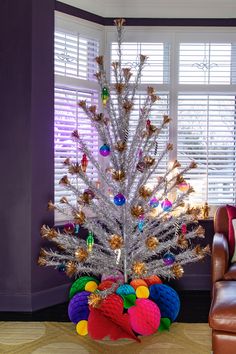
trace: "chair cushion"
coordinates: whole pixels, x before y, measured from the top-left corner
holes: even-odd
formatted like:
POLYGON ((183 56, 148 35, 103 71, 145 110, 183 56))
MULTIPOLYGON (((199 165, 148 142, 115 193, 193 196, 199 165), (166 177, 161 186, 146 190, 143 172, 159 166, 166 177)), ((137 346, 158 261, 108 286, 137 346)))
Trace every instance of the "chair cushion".
POLYGON ((235 233, 232 221, 234 219, 236 219, 236 206, 226 205, 227 213, 228 214, 229 230, 228 234, 229 250, 230 258, 232 259, 231 262, 236 262, 236 257, 235 244, 236 246, 235 237, 235 233))
POLYGON ((219 281, 214 284, 213 290, 213 294, 210 312, 209 315, 209 324, 211 328, 217 330, 236 333, 236 281, 219 281))
POLYGON ((236 263, 232 263, 228 269, 229 270, 225 273, 223 278, 225 279, 223 280, 236 280, 236 263))

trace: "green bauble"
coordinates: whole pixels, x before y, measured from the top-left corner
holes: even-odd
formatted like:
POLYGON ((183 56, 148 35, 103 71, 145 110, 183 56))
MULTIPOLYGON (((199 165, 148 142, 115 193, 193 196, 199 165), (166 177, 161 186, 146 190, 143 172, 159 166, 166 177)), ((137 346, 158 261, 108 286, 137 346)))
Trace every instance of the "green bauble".
POLYGON ((88 276, 85 276, 78 278, 72 285, 70 289, 69 298, 70 299, 77 293, 78 293, 85 290, 85 287, 88 282, 93 281, 99 284, 99 280, 94 277, 88 276))

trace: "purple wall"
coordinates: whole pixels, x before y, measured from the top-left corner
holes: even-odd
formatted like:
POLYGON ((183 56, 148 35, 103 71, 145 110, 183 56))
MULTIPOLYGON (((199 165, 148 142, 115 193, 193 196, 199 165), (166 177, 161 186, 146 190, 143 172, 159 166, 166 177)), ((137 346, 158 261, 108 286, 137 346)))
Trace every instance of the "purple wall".
POLYGON ((0 97, 1 137, 0 142, 1 160, 1 171, 0 175, 1 185, 0 222, 1 227, 0 268, 0 311, 29 311, 64 301, 67 297, 68 280, 64 276, 52 269, 38 267, 37 260, 42 241, 39 233, 42 223, 53 223, 52 216, 46 210, 47 202, 53 195, 53 88, 54 84, 53 61, 54 5, 54 0, 43 1, 39 0, 1 0, 0 7, 1 38, 0 43, 0 71, 1 93, 0 97))

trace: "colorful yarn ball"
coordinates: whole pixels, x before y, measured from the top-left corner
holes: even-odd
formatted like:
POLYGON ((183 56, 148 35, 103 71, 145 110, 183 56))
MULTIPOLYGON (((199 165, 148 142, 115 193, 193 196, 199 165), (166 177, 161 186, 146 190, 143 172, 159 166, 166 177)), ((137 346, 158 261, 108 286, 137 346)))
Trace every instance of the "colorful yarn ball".
POLYGON ((142 298, 146 299, 148 298, 150 294, 149 290, 147 286, 139 286, 138 288, 137 286, 136 293, 137 298, 140 298, 138 299, 142 298))
POLYGON ((85 276, 77 279, 72 285, 70 291, 69 296, 70 300, 75 294, 85 290, 85 287, 88 282, 93 281, 97 284, 99 283, 98 279, 97 279, 94 277, 89 276, 85 276))
POLYGON ((110 280, 105 280, 103 281, 99 284, 97 289, 100 291, 106 290, 110 288, 114 283, 114 281, 110 280))
POLYGON ((86 283, 85 287, 85 291, 91 292, 95 292, 93 291, 97 290, 98 285, 97 284, 95 281, 90 281, 86 283))
POLYGON ((163 210, 164 211, 166 212, 171 210, 172 206, 172 203, 166 198, 161 204, 161 206, 163 210))
POLYGON ((88 321, 86 320, 82 320, 78 322, 76 328, 77 333, 82 336, 86 336, 88 333, 88 321))
POLYGON ((70 300, 68 308, 68 315, 71 321, 72 322, 76 324, 77 323, 82 320, 87 320, 89 315, 88 298, 88 297, 91 293, 86 291, 82 291, 82 292, 75 294, 71 300, 70 300))
POLYGON ((131 281, 130 284, 136 291, 137 287, 141 286, 145 286, 147 287, 148 285, 146 281, 142 279, 135 279, 131 281))
POLYGON ((162 282, 160 278, 156 275, 152 275, 146 278, 144 278, 144 280, 149 287, 154 284, 161 284, 162 282))
POLYGON ((106 157, 110 155, 110 147, 106 144, 105 144, 101 146, 99 150, 100 154, 104 157, 106 157))
POLYGON ((137 333, 141 335, 150 335, 156 332, 160 324, 160 317, 161 317, 159 308, 158 307, 154 302, 148 299, 137 299, 135 304, 136 305, 129 308, 128 311, 131 326, 133 330, 137 333))
POLYGON ((135 291, 133 287, 128 284, 123 284, 121 285, 117 288, 116 293, 118 295, 122 295, 120 296, 124 295, 135 294, 135 291))
POLYGON ((150 299, 155 302, 158 306, 160 310, 161 314, 161 317, 166 317, 170 319, 173 321, 177 318, 180 308, 180 301, 179 297, 177 293, 174 289, 167 285, 163 284, 155 284, 150 287, 150 299))
POLYGON ((117 206, 121 206, 125 204, 126 200, 123 194, 122 193, 118 193, 114 198, 114 202, 117 206))

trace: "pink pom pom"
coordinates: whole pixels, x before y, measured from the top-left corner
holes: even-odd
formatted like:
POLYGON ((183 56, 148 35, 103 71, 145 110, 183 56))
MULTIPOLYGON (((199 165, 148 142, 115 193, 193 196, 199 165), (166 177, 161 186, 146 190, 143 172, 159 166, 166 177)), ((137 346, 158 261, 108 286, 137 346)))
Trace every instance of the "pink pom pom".
POLYGON ((101 281, 109 280, 113 282, 117 282, 119 281, 120 283, 124 283, 124 275, 120 272, 118 272, 114 275, 102 275, 101 281))
POLYGON ((137 299, 136 301, 136 305, 129 308, 128 311, 130 317, 130 321, 131 327, 135 332, 145 336, 151 335, 156 332, 160 324, 160 318, 161 316, 160 311, 158 307, 153 301, 146 299, 137 299))

